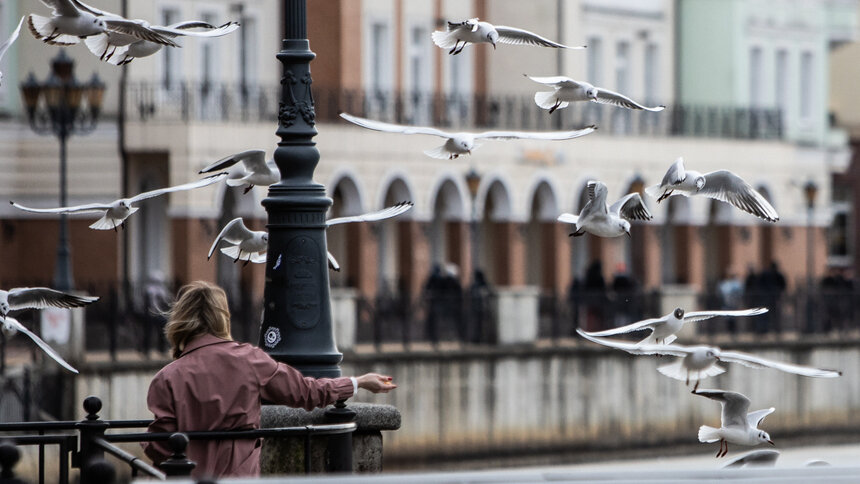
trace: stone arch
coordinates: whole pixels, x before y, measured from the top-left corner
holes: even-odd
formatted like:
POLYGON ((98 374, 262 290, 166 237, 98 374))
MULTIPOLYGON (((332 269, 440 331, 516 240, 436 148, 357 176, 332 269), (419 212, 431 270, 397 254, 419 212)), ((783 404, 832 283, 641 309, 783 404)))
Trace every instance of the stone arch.
MULTIPOLYGON (((367 240, 367 227, 362 223, 338 224, 326 230, 327 244, 328 251, 335 257, 342 269, 338 272, 330 272, 330 279, 332 287, 352 287, 359 288, 366 268, 366 263, 363 254, 367 240)), ((355 176, 349 172, 344 172, 333 178, 332 184, 328 185, 333 204, 330 210, 330 218, 345 216, 357 215, 363 212, 363 193, 355 176)))
POLYGON ((662 269, 661 278, 663 284, 687 284, 691 282, 690 257, 689 258, 691 239, 694 235, 690 222, 691 218, 691 206, 689 198, 679 195, 670 197, 662 203, 667 204, 665 221, 661 228, 661 265, 662 269))
POLYGON ((512 238, 519 235, 512 232, 512 206, 509 188, 502 179, 495 177, 488 180, 486 184, 482 183, 483 193, 479 190, 476 202, 479 209, 478 246, 478 259, 476 269, 481 270, 491 284, 506 285, 510 283, 509 276, 510 272, 509 265, 513 261, 507 260, 510 254, 511 244, 516 243, 512 238))
POLYGON ((526 258, 526 284, 539 287, 545 292, 552 293, 556 291, 557 272, 558 266, 556 262, 557 257, 558 239, 556 232, 556 219, 559 213, 556 194, 551 184, 545 179, 539 179, 530 191, 528 217, 525 234, 526 258))
POLYGON ((733 261, 733 251, 735 244, 732 235, 733 230, 732 223, 735 208, 731 205, 718 200, 710 200, 707 225, 704 229, 704 238, 703 249, 706 255, 703 259, 705 279, 704 281, 707 288, 713 288, 719 280, 723 278, 733 261))
MULTIPOLYGON (((397 217, 380 221, 374 225, 376 233, 378 264, 377 293, 392 296, 408 293, 408 284, 412 264, 409 256, 411 243, 409 220, 413 219, 413 214, 411 210, 397 217)), ((401 202, 414 200, 414 195, 405 178, 397 176, 386 181, 383 186, 380 208, 394 205, 401 202)))
POLYGON ((432 203, 432 216, 430 224, 430 245, 432 266, 442 267, 448 264, 455 264, 459 267, 463 265, 462 249, 464 245, 462 223, 465 219, 465 202, 457 182, 452 178, 445 177, 437 183, 436 188, 431 197, 432 203))

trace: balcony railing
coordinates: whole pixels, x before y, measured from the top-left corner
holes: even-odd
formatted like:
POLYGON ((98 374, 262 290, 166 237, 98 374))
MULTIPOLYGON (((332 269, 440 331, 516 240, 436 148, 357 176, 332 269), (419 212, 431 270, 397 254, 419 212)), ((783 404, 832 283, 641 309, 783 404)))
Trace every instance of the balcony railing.
MULTIPOLYGON (((348 90, 314 87, 316 118, 318 122, 342 122, 337 116, 343 112, 378 120, 413 125, 427 125, 455 129, 488 129, 533 130, 573 129, 596 123, 603 134, 658 137, 681 136, 744 139, 779 139, 783 136, 781 112, 775 109, 714 107, 693 105, 670 105, 665 111, 656 113, 630 110, 592 103, 576 103, 551 115, 536 106, 531 92, 520 95, 441 95, 425 92, 380 92, 348 90)), ((168 88, 162 84, 132 83, 128 88, 129 120, 145 122, 276 122, 280 86, 252 86, 243 88, 238 85, 202 83, 178 83, 168 88)))

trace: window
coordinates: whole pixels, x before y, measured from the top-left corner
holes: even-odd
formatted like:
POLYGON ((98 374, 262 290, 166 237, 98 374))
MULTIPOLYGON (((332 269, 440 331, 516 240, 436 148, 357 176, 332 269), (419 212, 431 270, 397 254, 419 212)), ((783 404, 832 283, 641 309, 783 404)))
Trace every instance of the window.
MULTIPOLYGON (((164 89, 169 90, 175 88, 182 79, 182 74, 181 49, 168 47, 164 47, 161 51, 162 55, 162 84, 164 89)), ((161 24, 167 26, 179 22, 179 11, 175 8, 164 8, 161 13, 161 24)))
POLYGON ((631 95, 629 91, 630 71, 630 61, 629 56, 630 47, 628 42, 624 41, 619 41, 616 46, 616 63, 615 67, 616 81, 616 90, 622 94, 631 95))
POLYGON ((812 118, 813 102, 815 95, 813 83, 813 73, 814 61, 812 52, 804 52, 801 56, 799 79, 800 79, 800 117, 804 119, 812 118))
POLYGON ((389 26, 381 22, 377 22, 372 24, 371 28, 370 71, 369 87, 376 93, 380 93, 388 88, 388 76, 391 57, 389 53, 389 26))
POLYGON ((780 110, 783 117, 786 116, 788 108, 788 54, 786 50, 781 49, 776 52, 775 67, 775 107, 780 110))
POLYGON ((658 88, 659 59, 658 48, 657 44, 653 43, 648 43, 645 49, 644 84, 644 97, 646 104, 657 104, 659 95, 658 88))
POLYGON ((239 83, 248 86, 255 86, 258 82, 258 73, 255 67, 258 65, 257 30, 257 19, 243 11, 241 19, 241 28, 232 34, 238 38, 239 46, 239 60, 240 76, 239 83))
POLYGON ((749 96, 750 100, 749 105, 753 108, 761 108, 763 104, 763 84, 762 79, 763 75, 762 56, 762 49, 759 47, 754 47, 750 49, 749 62, 749 96))
POLYGON ((597 86, 601 84, 602 77, 601 74, 602 66, 601 62, 602 58, 602 43, 600 38, 594 37, 589 37, 587 41, 587 72, 588 78, 587 82, 597 86))

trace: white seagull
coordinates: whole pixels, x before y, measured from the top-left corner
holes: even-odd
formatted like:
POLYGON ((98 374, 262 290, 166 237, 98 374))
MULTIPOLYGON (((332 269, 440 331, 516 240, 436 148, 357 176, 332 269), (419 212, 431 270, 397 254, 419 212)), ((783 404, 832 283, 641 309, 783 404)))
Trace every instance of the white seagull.
POLYGON ((599 181, 588 181, 587 186, 588 200, 578 216, 570 213, 560 214, 557 220, 561 222, 573 224, 576 230, 570 236, 580 236, 588 232, 601 237, 616 237, 626 233, 630 237, 630 220, 649 220, 653 217, 644 204, 639 193, 629 193, 610 206, 607 202, 607 194, 608 190, 605 184, 599 181))
POLYGON ((477 133, 463 132, 452 133, 430 127, 410 126, 399 125, 371 120, 350 115, 342 112, 340 116, 346 120, 362 127, 378 131, 403 134, 418 134, 431 135, 446 138, 446 142, 440 147, 423 152, 429 156, 438 159, 453 159, 465 154, 471 154, 471 150, 475 149, 481 145, 474 142, 478 139, 500 139, 504 140, 519 139, 562 140, 577 138, 591 133, 597 129, 594 125, 579 130, 546 132, 491 131, 477 133))
POLYGON ((641 344, 670 344, 677 338, 676 334, 680 331, 685 323, 705 320, 717 317, 738 317, 759 315, 768 312, 767 308, 758 308, 739 310, 699 311, 686 313, 681 307, 662 317, 643 320, 624 326, 597 332, 583 332, 592 337, 603 337, 645 330, 652 331, 646 338, 640 341, 641 344))
POLYGON ((608 104, 635 110, 644 110, 656 112, 664 110, 665 106, 648 107, 634 101, 625 95, 603 88, 596 87, 587 82, 574 80, 563 76, 541 77, 524 76, 538 83, 553 87, 555 91, 549 92, 537 92, 534 97, 536 104, 543 109, 548 109, 550 114, 559 109, 567 107, 570 102, 589 101, 601 104, 608 104))
MULTIPOLYGON (((154 54, 162 48, 163 44, 141 39, 125 34, 109 31, 103 34, 87 37, 85 43, 90 51, 102 60, 115 65, 124 65, 139 57, 146 57, 154 54)), ((228 34, 239 28, 239 24, 235 22, 229 22, 217 27, 203 21, 185 21, 165 26, 151 25, 150 29, 169 38, 174 38, 180 36, 207 37, 216 37, 228 34), (191 29, 205 29, 203 30, 189 30, 191 29)))
POLYGON ((768 433, 757 428, 762 422, 766 416, 775 411, 774 407, 747 413, 751 401, 744 395, 736 392, 714 389, 712 390, 704 390, 692 393, 720 402, 722 408, 721 415, 721 428, 716 428, 704 425, 700 427, 698 434, 699 441, 705 443, 720 442, 720 448, 716 454, 717 458, 724 456, 728 453, 728 444, 732 443, 738 445, 753 446, 763 443, 774 445, 768 433))
POLYGON ((249 262, 262 263, 266 262, 266 255, 268 240, 268 233, 265 231, 252 231, 245 226, 241 217, 238 217, 226 224, 216 238, 209 251, 207 259, 211 259, 214 252, 220 242, 223 241, 233 245, 221 248, 221 252, 234 259, 234 263, 240 260, 245 260, 245 265, 249 262))
POLYGON ((118 226, 124 226, 125 219, 138 210, 133 204, 151 198, 172 192, 187 190, 208 186, 218 182, 227 177, 227 173, 220 173, 181 185, 148 191, 129 198, 122 198, 109 203, 93 203, 76 206, 45 209, 27 207, 11 201, 9 202, 15 207, 29 212, 65 214, 78 213, 103 213, 103 217, 88 227, 97 230, 116 230, 118 226))
POLYGON ((51 18, 33 14, 28 15, 28 25, 31 32, 36 38, 51 45, 73 45, 79 43, 80 39, 106 32, 117 32, 129 35, 139 39, 146 40, 166 45, 176 46, 175 42, 164 36, 148 28, 146 22, 139 20, 130 20, 119 16, 107 17, 93 13, 93 9, 75 0, 41 0, 43 4, 53 9, 51 18))
POLYGON ((74 373, 80 373, 67 362, 48 344, 14 318, 7 316, 1 323, 3 332, 11 335, 17 332, 22 333, 28 337, 48 355, 63 367, 74 373))
POLYGON ((646 193, 657 198, 658 203, 672 195, 681 195, 686 196, 701 195, 728 203, 746 212, 770 222, 775 222, 779 220, 779 216, 774 208, 766 199, 739 176, 727 170, 719 170, 703 174, 690 170, 685 170, 683 157, 679 157, 669 168, 660 184, 650 186, 645 189, 646 193))
POLYGON ((495 26, 488 22, 479 21, 477 17, 459 23, 448 22, 447 31, 434 31, 431 35, 433 42, 442 49, 449 49, 449 54, 455 55, 460 53, 467 44, 490 43, 495 48, 497 43, 521 45, 530 45, 555 48, 576 49, 582 49, 586 46, 570 47, 550 40, 532 32, 521 29, 505 26, 495 26))
MULTIPOLYGON (((3 42, 0 46, 0 60, 2 58, 11 46, 17 39, 19 35, 22 24, 24 20, 24 16, 19 21, 18 25, 7 40, 3 42)), ((2 72, 0 72, 0 84, 2 84, 2 72)))
POLYGON ((686 346, 674 344, 651 344, 635 343, 591 336, 578 328, 576 332, 588 340, 608 347, 622 350, 635 355, 649 355, 654 354, 675 356, 679 357, 675 362, 658 367, 658 371, 671 378, 684 381, 689 385, 690 380, 695 382, 694 392, 698 386, 699 380, 724 373, 725 369, 717 364, 719 362, 736 363, 753 368, 770 368, 807 377, 834 378, 841 376, 840 371, 810 367, 775 361, 736 351, 724 351, 717 347, 701 345, 693 346, 686 346))
POLYGON ((44 287, 23 287, 7 290, 0 290, 0 320, 4 319, 10 311, 25 309, 42 309, 47 307, 68 308, 80 307, 92 303, 100 298, 92 296, 80 296, 44 287))
POLYGON ((268 186, 278 182, 282 178, 279 169, 273 160, 266 161, 264 150, 247 150, 229 156, 214 162, 200 170, 200 174, 209 173, 223 170, 227 170, 228 175, 225 183, 232 187, 245 186, 244 193, 250 191, 255 185, 268 186))

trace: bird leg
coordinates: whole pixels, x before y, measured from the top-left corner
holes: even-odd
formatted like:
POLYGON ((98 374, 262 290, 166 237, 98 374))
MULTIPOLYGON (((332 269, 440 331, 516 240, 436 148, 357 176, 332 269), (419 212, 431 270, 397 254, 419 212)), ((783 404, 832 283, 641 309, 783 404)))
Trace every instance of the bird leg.
POLYGON ((249 264, 250 263, 251 255, 249 252, 248 259, 244 262, 243 267, 243 268, 249 264))
POLYGON ((549 114, 551 114, 556 110, 558 109, 561 103, 561 99, 557 99, 555 104, 549 109, 549 114))
POLYGON ((719 457, 724 457, 728 452, 728 441, 723 440, 724 442, 724 449, 721 456, 719 457))
POLYGON ((58 29, 55 28, 53 32, 47 37, 44 39, 46 43, 47 42, 52 41, 58 37, 59 35, 58 29))
POLYGON ((248 192, 254 188, 254 186, 253 184, 249 184, 248 187, 245 188, 243 192, 243 195, 248 193, 248 192))
POLYGON ((455 42, 455 46, 450 53, 454 55, 458 54, 464 49, 467 44, 467 42, 466 41, 462 41, 462 45, 461 45, 458 50, 457 45, 460 41, 459 39, 455 42))
POLYGON ((728 442, 724 440, 726 439, 721 439, 720 442, 720 446, 718 451, 715 456, 717 458, 723 457, 727 452, 728 448, 728 442), (725 444, 725 453, 723 452, 723 448, 725 444))
POLYGON ((449 55, 454 55, 458 53, 457 48, 460 41, 458 38, 455 42, 455 46, 449 51, 449 55))
POLYGON ((700 382, 701 381, 697 379, 694 386, 693 392, 696 392, 698 388, 700 382))
POLYGON ((671 195, 673 191, 671 190, 664 192, 657 200, 658 203, 667 198, 671 195))

